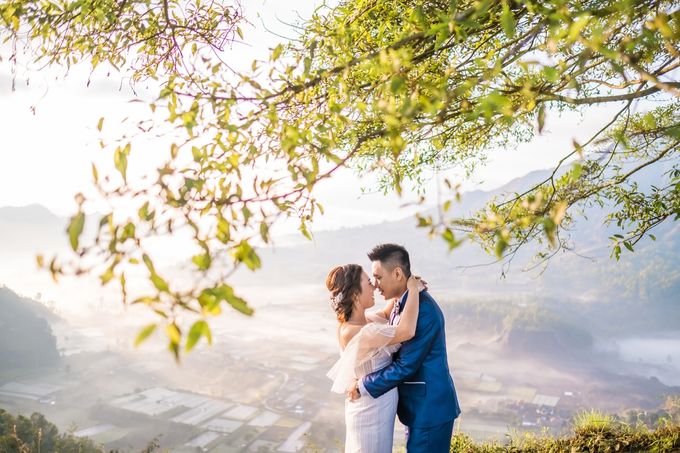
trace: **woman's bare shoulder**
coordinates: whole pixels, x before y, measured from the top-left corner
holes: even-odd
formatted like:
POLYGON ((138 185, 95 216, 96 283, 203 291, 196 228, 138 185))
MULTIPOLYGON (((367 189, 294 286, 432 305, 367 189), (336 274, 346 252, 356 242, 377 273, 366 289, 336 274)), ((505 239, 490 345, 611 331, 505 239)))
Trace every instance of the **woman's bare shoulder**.
POLYGON ((343 348, 349 343, 354 336, 360 332, 363 326, 361 325, 351 324, 345 323, 340 326, 340 341, 343 348))

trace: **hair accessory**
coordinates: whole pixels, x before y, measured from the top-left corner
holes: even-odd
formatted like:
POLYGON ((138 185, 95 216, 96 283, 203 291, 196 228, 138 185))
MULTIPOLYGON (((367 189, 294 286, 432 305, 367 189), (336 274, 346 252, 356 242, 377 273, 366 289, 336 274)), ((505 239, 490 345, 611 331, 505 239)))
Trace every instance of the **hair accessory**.
POLYGON ((344 297, 342 292, 338 292, 335 296, 331 296, 330 300, 331 302, 332 308, 336 311, 338 307, 343 298, 344 297))

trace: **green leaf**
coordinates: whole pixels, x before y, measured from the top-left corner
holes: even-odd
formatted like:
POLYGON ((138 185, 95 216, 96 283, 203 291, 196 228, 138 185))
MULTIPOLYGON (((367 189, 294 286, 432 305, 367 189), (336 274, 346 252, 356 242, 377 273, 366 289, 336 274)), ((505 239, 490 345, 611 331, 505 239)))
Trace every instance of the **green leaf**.
POLYGON ((192 150, 192 156, 195 162, 200 162, 203 156, 201 149, 195 146, 193 146, 191 152, 192 150))
POLYGON ((169 292, 169 286, 167 282, 156 273, 153 263, 148 255, 144 253, 143 260, 147 267, 150 273, 150 279, 154 286, 160 291, 165 292, 169 292))
POLYGON ((503 254, 509 245, 508 240, 509 236, 509 232, 505 230, 502 230, 497 232, 495 236, 496 240, 494 248, 494 252, 497 258, 501 259, 503 256, 503 254))
POLYGON ((502 12, 500 18, 501 25, 505 34, 510 38, 514 38, 516 30, 516 22, 507 2, 508 1, 503 1, 502 12))
POLYGON ((421 228, 428 227, 432 225, 432 219, 430 216, 426 217, 423 217, 419 215, 417 217, 418 222, 417 227, 421 228))
POLYGON ((503 257, 503 254, 508 245, 506 241, 502 239, 498 239, 495 244, 494 251, 495 254, 498 259, 499 257, 499 259, 503 257))
POLYGON ((568 40, 573 42, 578 38, 581 32, 587 25, 590 19, 590 16, 586 14, 580 16, 570 25, 569 29, 568 40))
POLYGON ((113 267, 109 267, 105 272, 100 275, 101 284, 104 285, 108 283, 114 276, 114 272, 113 267))
POLYGON ((547 217, 543 219, 543 226, 548 242, 552 247, 556 246, 556 240, 557 242, 556 234, 557 226, 553 219, 547 217))
POLYGON ((664 131, 663 130, 663 134, 677 140, 680 140, 680 126, 675 126, 669 128, 664 131))
POLYGON ((150 258, 147 254, 143 254, 143 261, 146 265, 150 272, 155 272, 154 268, 153 263, 150 258))
POLYGON ((303 234, 303 236, 309 240, 312 240, 312 236, 307 227, 305 222, 303 221, 302 220, 299 227, 299 231, 303 234))
POLYGON ((119 172, 122 176, 124 181, 126 181, 126 174, 128 162, 127 161, 127 155, 123 148, 117 148, 114 153, 114 163, 115 167, 119 172))
POLYGON ((179 344, 181 340, 181 332, 178 326, 174 323, 171 323, 166 326, 166 334, 172 343, 179 344))
POLYGON ((145 220, 145 221, 150 219, 149 210, 149 203, 147 200, 138 211, 138 216, 140 220, 145 220))
POLYGON ((83 212, 79 212, 74 216, 72 217, 69 225, 67 230, 68 232, 70 244, 73 250, 76 251, 79 245, 79 238, 82 233, 84 226, 85 216, 83 212))
POLYGON ((136 348, 143 342, 152 334, 154 333, 157 328, 157 324, 153 323, 149 324, 140 330, 136 338, 134 344, 136 348))
POLYGON ((247 303, 245 300, 235 295, 232 287, 226 284, 222 284, 216 288, 205 290, 201 297, 203 297, 203 303, 207 303, 206 310, 211 311, 213 307, 219 307, 220 301, 225 301, 235 309, 240 312, 246 315, 251 315, 254 311, 247 303))
POLYGON ((243 240, 232 250, 232 254, 235 260, 239 262, 243 262, 250 270, 256 270, 261 266, 261 262, 259 257, 254 250, 247 241, 243 240))
POLYGON ((192 262, 201 270, 206 270, 210 268, 211 264, 211 258, 210 254, 206 253, 204 254, 199 254, 192 257, 192 262))
POLYGON ((168 344, 168 348, 169 350, 173 355, 175 359, 178 364, 180 363, 180 347, 179 343, 175 343, 171 341, 168 344))
POLYGON ((151 274, 150 278, 155 287, 160 291, 168 292, 169 291, 169 287, 166 281, 156 274, 151 274))
POLYGON ((252 211, 249 210, 247 206, 244 206, 242 209, 241 213, 242 213, 244 220, 244 222, 248 222, 249 219, 253 216, 252 211))
POLYGON ((203 320, 199 320, 194 323, 190 329, 185 347, 186 352, 191 351, 200 339, 201 337, 205 337, 209 344, 212 344, 212 338, 211 331, 207 322, 203 320))
POLYGON ((120 276, 119 280, 121 287, 121 289, 123 300, 124 305, 127 305, 127 293, 126 278, 124 272, 122 272, 120 276))
POLYGON ((553 83, 558 81, 560 77, 560 73, 559 70, 551 66, 546 66, 543 68, 543 72, 547 81, 553 83))
POLYGON ((656 129, 657 127, 657 123, 655 115, 651 112, 647 112, 642 118, 642 120, 645 124, 645 127, 649 129, 656 129))
POLYGON ((574 182, 578 180, 581 176, 582 175, 583 167, 580 163, 577 162, 573 164, 571 172, 569 176, 570 180, 574 182))
POLYGON ((278 44, 273 50, 271 57, 272 62, 273 61, 276 61, 280 56, 283 50, 283 46, 282 44, 278 44))
POLYGON ((216 238, 221 242, 225 244, 231 240, 230 231, 230 226, 229 222, 225 219, 219 215, 217 223, 217 227, 216 238))
POLYGON ((537 127, 539 135, 543 131, 545 124, 546 113, 545 112, 545 108, 544 104, 540 104, 538 108, 537 119, 537 127))
POLYGON ((130 303, 132 304, 142 304, 151 305, 159 301, 158 297, 144 296, 142 297, 137 298, 130 303))
POLYGON ((572 139, 572 144, 574 147, 579 156, 579 157, 583 157, 584 151, 583 146, 580 144, 574 139, 572 139))
POLYGON ((134 223, 130 222, 126 224, 120 237, 120 243, 124 242, 129 239, 134 239, 136 235, 136 227, 134 223))
POLYGON ((395 94, 399 92, 405 84, 406 79, 404 77, 400 76, 396 75, 398 76, 393 77, 390 84, 390 90, 395 94))
POLYGON ((462 244, 462 240, 457 240, 454 235, 453 231, 451 229, 447 228, 442 234, 442 238, 446 241, 449 247, 449 251, 450 251, 456 248, 462 244))
POLYGON ((239 312, 249 316, 253 314, 254 310, 249 306, 245 300, 241 298, 236 296, 232 293, 225 298, 226 302, 239 312))
POLYGON ((260 235, 265 243, 269 243, 269 227, 266 222, 265 223, 264 221, 260 223, 260 235))

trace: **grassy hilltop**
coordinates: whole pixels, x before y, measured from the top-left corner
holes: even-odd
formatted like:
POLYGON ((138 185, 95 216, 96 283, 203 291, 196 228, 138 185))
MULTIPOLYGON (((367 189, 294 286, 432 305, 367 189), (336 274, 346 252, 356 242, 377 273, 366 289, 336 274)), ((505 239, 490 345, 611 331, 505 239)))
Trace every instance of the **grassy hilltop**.
POLYGON ((542 436, 533 434, 513 435, 506 444, 493 443, 483 444, 475 443, 469 436, 457 432, 452 441, 451 452, 462 453, 534 453, 544 452, 553 453, 566 453, 587 452, 591 453, 628 452, 671 452, 680 451, 680 425, 669 419, 663 419, 654 430, 641 423, 633 425, 617 421, 614 417, 595 413, 586 413, 576 417, 571 435, 563 437, 542 436))
MULTIPOLYGON (((677 413, 657 420, 655 429, 651 429, 641 422, 633 425, 617 420, 616 417, 595 412, 581 414, 574 419, 572 435, 559 438, 529 434, 511 436, 505 444, 495 443, 479 444, 463 433, 456 433, 452 439, 451 452, 462 453, 566 453, 587 452, 591 453, 628 452, 656 452, 663 453, 680 451, 680 420, 677 413)), ((0 453, 105 453, 107 449, 86 438, 76 437, 69 433, 59 433, 57 428, 40 414, 34 413, 30 417, 20 416, 15 417, 0 408, 0 453)), ((151 440, 149 445, 139 453, 151 453, 159 450, 157 440, 151 440)), ((323 451, 309 444, 303 451, 312 452, 323 451)))

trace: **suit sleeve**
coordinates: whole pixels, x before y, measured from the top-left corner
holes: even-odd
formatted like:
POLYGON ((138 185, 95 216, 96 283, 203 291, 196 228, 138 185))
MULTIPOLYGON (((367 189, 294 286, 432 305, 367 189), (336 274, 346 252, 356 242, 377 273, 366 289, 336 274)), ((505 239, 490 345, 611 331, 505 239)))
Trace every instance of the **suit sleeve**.
POLYGON ((421 301, 420 311, 417 322, 415 335, 411 340, 404 342, 395 361, 383 369, 367 375, 362 379, 363 387, 372 397, 377 398, 408 379, 419 369, 429 352, 433 342, 441 328, 440 322, 431 304, 421 301))

